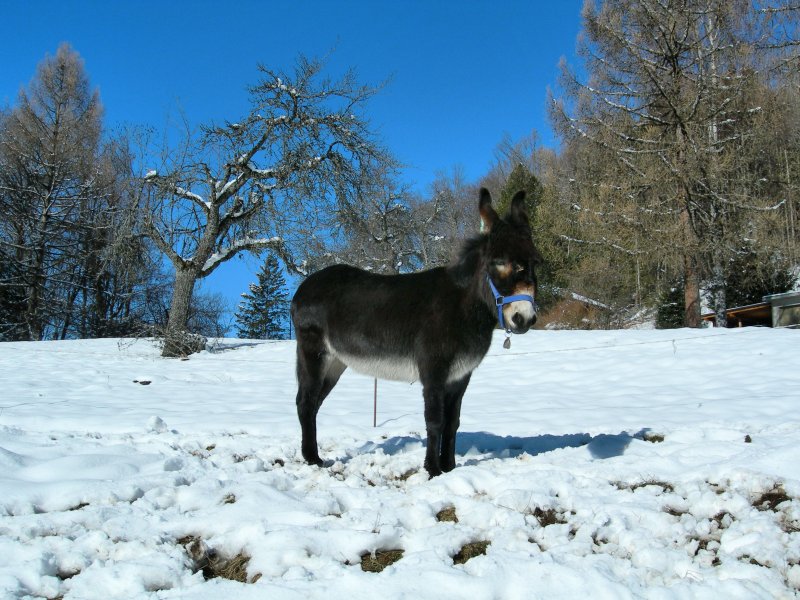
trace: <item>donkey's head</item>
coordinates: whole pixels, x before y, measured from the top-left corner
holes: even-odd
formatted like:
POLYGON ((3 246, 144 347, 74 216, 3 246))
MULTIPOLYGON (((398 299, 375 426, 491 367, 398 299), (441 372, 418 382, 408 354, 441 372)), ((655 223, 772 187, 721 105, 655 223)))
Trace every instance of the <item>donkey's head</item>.
POLYGON ((508 213, 504 218, 499 217, 491 204, 492 200, 488 189, 481 188, 480 193, 479 210, 488 236, 487 253, 487 284, 492 290, 498 308, 500 325, 513 333, 525 333, 537 320, 537 308, 534 301, 537 291, 535 268, 542 260, 533 244, 530 225, 524 202, 525 191, 517 192, 512 199, 508 213))

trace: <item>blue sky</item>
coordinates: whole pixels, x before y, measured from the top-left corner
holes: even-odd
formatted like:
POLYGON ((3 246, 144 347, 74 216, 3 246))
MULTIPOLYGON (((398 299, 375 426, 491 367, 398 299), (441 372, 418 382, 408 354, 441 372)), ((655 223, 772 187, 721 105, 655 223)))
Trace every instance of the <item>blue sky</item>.
MULTIPOLYGON (((92 85, 100 89, 108 129, 126 123, 160 126, 180 108, 192 122, 239 118, 248 108, 246 86, 257 81, 256 63, 289 69, 299 53, 319 57, 332 52, 329 65, 332 74, 353 66, 364 84, 389 83, 369 104, 369 116, 386 144, 406 166, 405 178, 423 193, 438 171, 460 166, 469 179, 479 179, 491 166, 495 148, 506 134, 517 140, 536 129, 546 147, 556 145, 546 119, 546 87, 556 82, 558 60, 564 55, 571 62, 580 25, 581 0, 409 1, 360 0, 340 1, 138 1, 38 1, 4 0, 2 10, 5 27, 0 40, 0 105, 12 105, 21 86, 28 84, 39 61, 65 40, 83 57, 92 85)), ((204 290, 221 292, 234 304, 257 272, 258 262, 245 259, 222 267, 204 286, 204 290)))

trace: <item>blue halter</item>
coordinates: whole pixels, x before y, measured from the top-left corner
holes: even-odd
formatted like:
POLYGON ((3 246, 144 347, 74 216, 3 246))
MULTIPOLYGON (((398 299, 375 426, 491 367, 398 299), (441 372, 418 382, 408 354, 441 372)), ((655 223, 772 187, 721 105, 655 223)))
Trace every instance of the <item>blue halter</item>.
POLYGON ((503 315, 502 309, 504 305, 517 301, 527 301, 531 303, 536 311, 537 306, 533 296, 525 294, 519 294, 508 296, 501 296, 487 272, 486 278, 495 299, 498 315, 498 320, 501 327, 508 332, 510 330, 506 327, 503 315))

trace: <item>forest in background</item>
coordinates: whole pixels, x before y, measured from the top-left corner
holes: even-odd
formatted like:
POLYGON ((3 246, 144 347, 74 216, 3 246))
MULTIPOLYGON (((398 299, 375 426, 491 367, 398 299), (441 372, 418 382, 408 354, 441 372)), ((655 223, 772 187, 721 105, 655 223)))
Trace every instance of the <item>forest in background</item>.
MULTIPOLYGON (((799 7, 787 2, 611 0, 584 6, 578 65, 565 64, 546 100, 560 148, 543 148, 535 131, 524 140, 501 139, 491 169, 478 181, 468 181, 456 166, 446 166, 426 193, 413 192, 400 165, 369 125, 369 100, 378 90, 361 84, 353 71, 334 81, 326 76, 324 62, 301 57, 288 69, 259 68, 250 89, 251 110, 245 115, 219 115, 219 121, 159 132, 142 126, 110 131, 103 122, 103 106, 79 55, 66 44, 44 59, 14 105, 0 110, 0 340, 35 340, 138 335, 163 335, 165 356, 189 353, 203 336, 221 336, 229 309, 219 297, 196 293, 198 282, 244 251, 258 254, 273 267, 277 258, 286 273, 302 276, 331 263, 346 262, 380 273, 403 273, 447 264, 463 238, 476 232, 475 206, 479 186, 490 188, 502 212, 514 191, 526 189, 536 244, 545 260, 538 274, 544 325, 554 327, 612 328, 658 317, 662 326, 699 326, 702 303, 724 323, 725 310, 793 287, 798 274, 797 221, 800 208, 800 110, 799 7)), ((239 309, 239 329, 270 337, 288 336, 284 317, 257 296, 267 289, 285 306, 285 293, 259 277, 239 309), (247 316, 267 311, 283 326, 247 323, 247 316)))

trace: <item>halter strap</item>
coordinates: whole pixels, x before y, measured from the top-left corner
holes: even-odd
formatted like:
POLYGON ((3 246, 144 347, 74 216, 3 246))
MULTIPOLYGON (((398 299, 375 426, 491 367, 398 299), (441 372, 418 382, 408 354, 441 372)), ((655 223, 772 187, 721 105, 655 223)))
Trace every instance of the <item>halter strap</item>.
POLYGON ((536 310, 536 303, 533 296, 526 294, 517 294, 509 296, 502 296, 498 291, 496 287, 493 283, 488 273, 487 272, 486 278, 494 297, 498 313, 498 320, 501 328, 507 331, 511 331, 506 326, 504 321, 502 309, 504 305, 517 301, 527 301, 531 303, 536 310))

